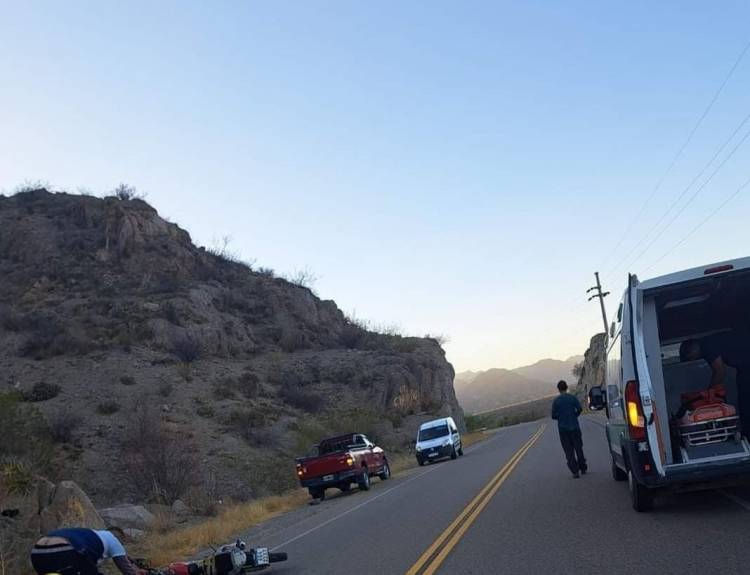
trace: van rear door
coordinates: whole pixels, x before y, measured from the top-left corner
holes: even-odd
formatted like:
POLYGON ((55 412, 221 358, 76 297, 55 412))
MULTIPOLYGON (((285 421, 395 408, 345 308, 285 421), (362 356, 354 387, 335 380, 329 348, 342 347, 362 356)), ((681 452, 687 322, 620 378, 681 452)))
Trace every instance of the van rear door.
POLYGON ((643 291, 638 288, 639 283, 636 275, 630 275, 628 293, 629 304, 628 309, 630 332, 630 350, 637 380, 639 384, 640 397, 647 433, 647 440, 657 473, 664 477, 666 460, 665 443, 662 439, 659 430, 659 423, 654 401, 655 396, 652 379, 649 369, 644 334, 644 323, 655 318, 644 317, 644 313, 656 313, 649 309, 644 312, 643 291))

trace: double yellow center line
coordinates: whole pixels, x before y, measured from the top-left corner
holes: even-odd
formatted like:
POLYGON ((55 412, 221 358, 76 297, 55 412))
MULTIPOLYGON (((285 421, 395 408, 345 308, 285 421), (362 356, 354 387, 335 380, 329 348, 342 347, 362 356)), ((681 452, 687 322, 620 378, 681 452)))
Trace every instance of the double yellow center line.
POLYGON ((482 489, 477 496, 473 499, 447 528, 420 557, 414 565, 407 571, 406 575, 430 575, 434 574, 455 546, 460 540, 527 452, 541 436, 546 428, 546 423, 520 448, 500 470, 482 489))

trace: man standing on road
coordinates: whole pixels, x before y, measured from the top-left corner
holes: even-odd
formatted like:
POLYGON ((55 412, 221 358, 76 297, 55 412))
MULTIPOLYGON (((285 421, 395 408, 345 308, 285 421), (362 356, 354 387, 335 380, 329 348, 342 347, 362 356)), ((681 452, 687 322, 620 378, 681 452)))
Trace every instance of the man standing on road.
POLYGON ((574 478, 580 478, 580 473, 586 474, 587 466, 583 451, 582 436, 578 418, 582 411, 579 400, 574 396, 568 393, 568 385, 564 380, 560 380, 557 385, 559 396, 553 401, 551 416, 552 420, 557 420, 560 439, 567 460, 567 464, 574 478))

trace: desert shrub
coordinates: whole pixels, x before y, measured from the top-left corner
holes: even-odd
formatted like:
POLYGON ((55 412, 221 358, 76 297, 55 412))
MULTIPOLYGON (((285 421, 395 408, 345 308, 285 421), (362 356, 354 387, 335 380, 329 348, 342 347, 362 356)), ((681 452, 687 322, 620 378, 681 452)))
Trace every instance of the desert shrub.
POLYGON ((116 401, 112 400, 106 400, 97 404, 96 410, 99 414, 104 415, 111 415, 119 411, 120 407, 116 401))
POLYGON ((67 443, 71 441, 74 432, 81 422, 81 417, 74 413, 62 411, 48 418, 47 425, 51 439, 55 442, 60 443, 67 443))
POLYGON ((168 382, 164 382, 159 385, 158 392, 160 396, 164 397, 168 397, 173 391, 174 387, 172 383, 168 382))
POLYGON ((0 480, 5 491, 10 494, 20 494, 25 495, 29 493, 33 485, 34 475, 29 465, 22 461, 6 461, 0 468, 0 480))
POLYGON ((36 473, 45 473, 49 471, 52 460, 52 447, 45 421, 41 413, 34 407, 24 403, 21 393, 0 393, 0 459, 0 464, 7 462, 21 462, 36 473))
POLYGON ((255 373, 249 372, 245 372, 240 375, 236 381, 237 388, 243 396, 249 399, 254 399, 259 395, 260 389, 260 383, 259 378, 255 373))
POLYGON ((301 270, 297 270, 292 274, 286 277, 287 281, 299 287, 307 288, 313 291, 316 281, 317 283, 318 277, 308 268, 301 270))
POLYGON ((428 339, 435 341, 438 345, 443 346, 451 341, 448 336, 444 334, 432 334, 428 333, 423 336, 423 338, 428 339))
POLYGON ((307 340, 303 332, 297 329, 292 328, 290 329, 284 329, 281 334, 278 343, 282 350, 289 353, 302 350, 307 348, 307 340))
POLYGON ((161 311, 165 319, 171 323, 178 326, 181 325, 179 315, 177 309, 175 305, 172 301, 168 301, 163 303, 161 307, 161 311))
POLYGON ((473 415, 467 415, 464 417, 467 429, 470 432, 479 430, 483 428, 487 427, 486 423, 481 416, 473 415))
POLYGON ((257 269, 257 273, 262 276, 269 278, 274 278, 275 276, 275 272, 272 268, 264 267, 260 267, 257 269))
POLYGON ((26 320, 25 316, 18 312, 13 308, 9 306, 2 306, 0 309, 0 327, 7 331, 14 332, 19 332, 24 330, 26 325, 26 320))
POLYGON ((126 375, 124 375, 120 377, 120 383, 123 385, 129 386, 134 385, 136 384, 136 380, 132 376, 126 375))
POLYGON ((31 332, 17 350, 20 357, 31 357, 38 360, 65 354, 84 354, 90 352, 92 347, 91 342, 81 335, 68 332, 56 319, 46 316, 36 316, 26 317, 27 330, 31 332))
POLYGON ((410 353, 416 350, 419 346, 419 339, 412 337, 407 337, 395 336, 392 341, 392 346, 394 350, 400 353, 410 353))
POLYGON ((196 409, 196 414, 201 417, 206 418, 212 418, 215 414, 215 410, 212 405, 204 404, 200 404, 196 409))
POLYGON ((212 386, 214 396, 218 399, 231 399, 235 397, 236 387, 236 381, 230 376, 225 376, 214 382, 212 386))
POLYGON ((254 408, 236 408, 229 413, 226 419, 225 424, 243 438, 251 442, 257 438, 259 429, 265 427, 268 423, 268 418, 265 412, 254 408))
POLYGON ((141 406, 135 413, 123 434, 120 443, 123 459, 131 485, 137 495, 145 500, 169 504, 182 497, 191 489, 200 486, 200 468, 197 451, 191 440, 182 434, 168 432, 155 412, 147 406, 141 406))
POLYGON ((42 381, 34 384, 30 390, 22 392, 23 398, 25 401, 32 402, 39 402, 51 399, 59 395, 61 389, 59 385, 47 383, 42 381))
POLYGON ((311 418, 301 419, 295 423, 292 429, 294 433, 294 446, 295 454, 299 456, 316 454, 315 448, 322 438, 330 435, 330 430, 320 418, 311 418))
POLYGON ((283 454, 265 454, 252 457, 248 463, 245 474, 252 488, 254 497, 281 494, 297 487, 298 481, 293 461, 283 454))
POLYGON ((140 199, 143 197, 137 193, 137 189, 133 186, 128 185, 124 183, 120 183, 111 193, 111 195, 122 201, 127 201, 136 199, 140 199))
POLYGON ((296 408, 301 409, 310 413, 317 413, 324 407, 324 398, 310 390, 306 390, 294 385, 287 384, 282 387, 280 393, 281 398, 288 404, 296 408))
POLYGON ((356 325, 351 323, 347 323, 342 330, 339 338, 341 343, 345 348, 352 349, 357 349, 365 338, 367 332, 356 325))
POLYGON ((190 364, 200 358, 202 351, 202 344, 194 337, 189 335, 185 335, 177 338, 173 343, 172 351, 183 363, 190 364))

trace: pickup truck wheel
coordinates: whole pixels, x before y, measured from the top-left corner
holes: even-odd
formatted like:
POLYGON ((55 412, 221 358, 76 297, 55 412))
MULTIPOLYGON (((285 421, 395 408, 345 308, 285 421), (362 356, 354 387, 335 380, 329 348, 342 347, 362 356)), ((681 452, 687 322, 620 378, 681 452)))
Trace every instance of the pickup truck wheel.
POLYGON ((369 474, 366 467, 364 468, 362 473, 359 478, 357 482, 360 490, 366 491, 370 489, 370 479, 369 474))
POLYGON ((346 483, 342 483, 338 486, 341 491, 344 492, 349 492, 351 488, 351 484, 347 482, 346 483))
POLYGON ((325 489, 319 488, 309 488, 309 492, 312 498, 314 499, 318 499, 322 501, 325 499, 325 489))
POLYGON ((382 470, 379 474, 379 478, 383 481, 384 481, 390 478, 391 474, 390 468, 388 462, 386 461, 383 466, 382 470))
POLYGON ((628 471, 628 479, 633 507, 638 512, 645 512, 653 509, 654 500, 652 491, 648 488, 638 482, 633 475, 632 471, 628 471))
POLYGON ((454 445, 450 457, 453 461, 454 460, 457 458, 457 452, 454 445))

